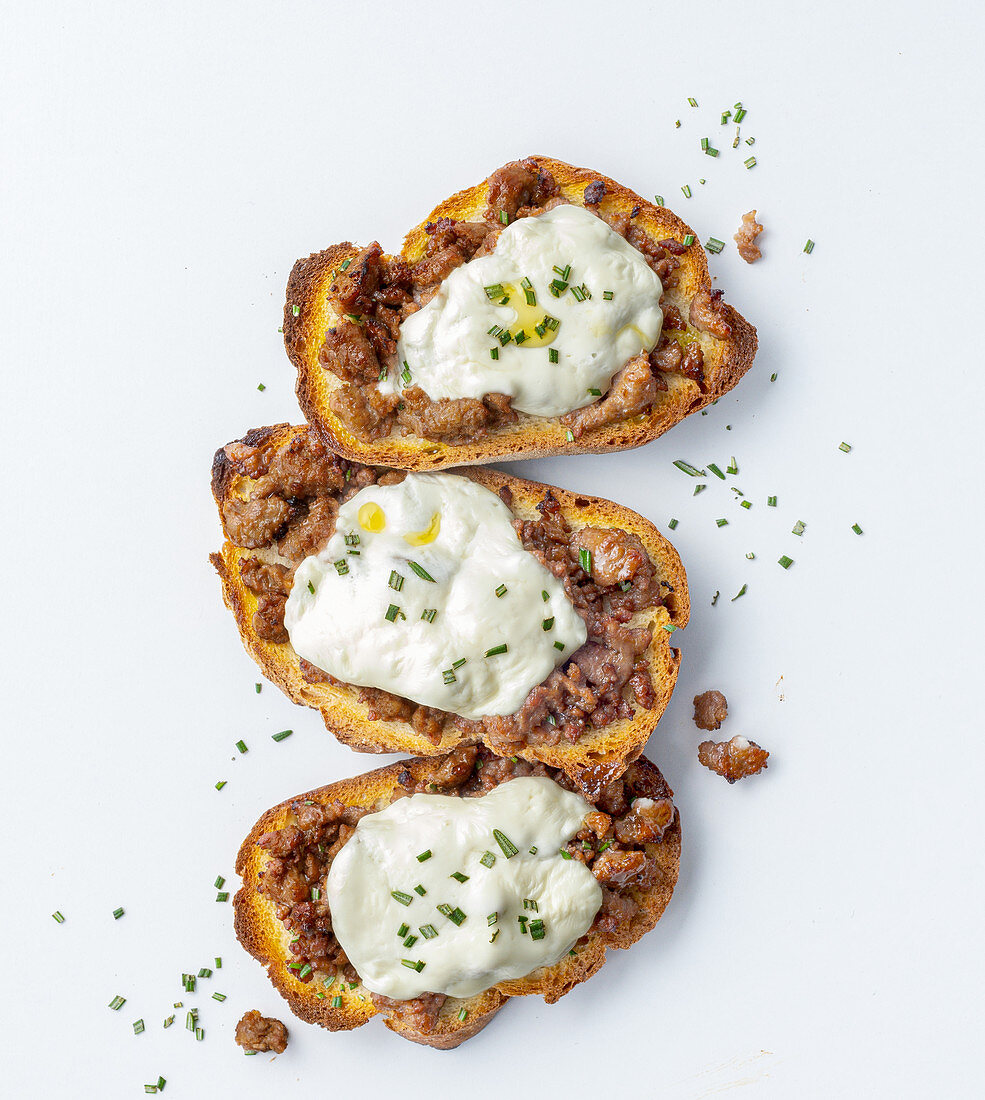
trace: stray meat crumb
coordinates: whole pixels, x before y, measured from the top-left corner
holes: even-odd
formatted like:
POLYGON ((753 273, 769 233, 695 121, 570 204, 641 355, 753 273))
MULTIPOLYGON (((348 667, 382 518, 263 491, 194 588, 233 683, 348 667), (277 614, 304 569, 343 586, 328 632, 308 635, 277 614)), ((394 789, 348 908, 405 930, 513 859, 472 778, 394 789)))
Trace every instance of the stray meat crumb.
POLYGON ((708 730, 718 730, 728 715, 727 701, 725 696, 717 690, 708 690, 694 697, 694 722, 699 729, 708 730))
POLYGON ((764 226, 756 221, 756 209, 743 215, 739 229, 733 238, 737 244, 739 254, 743 260, 750 264, 761 258, 762 254, 756 242, 757 237, 762 233, 764 226))
POLYGON ((258 1010, 249 1010, 236 1025, 235 1038, 236 1043, 245 1049, 259 1053, 272 1052, 279 1054, 286 1050, 288 1042, 288 1032, 286 1026, 279 1020, 262 1016, 258 1010))
POLYGON ((723 777, 731 784, 742 778, 756 774, 767 767, 767 760, 770 754, 756 743, 737 735, 729 741, 719 742, 705 741, 700 744, 698 750, 698 759, 701 764, 723 777))

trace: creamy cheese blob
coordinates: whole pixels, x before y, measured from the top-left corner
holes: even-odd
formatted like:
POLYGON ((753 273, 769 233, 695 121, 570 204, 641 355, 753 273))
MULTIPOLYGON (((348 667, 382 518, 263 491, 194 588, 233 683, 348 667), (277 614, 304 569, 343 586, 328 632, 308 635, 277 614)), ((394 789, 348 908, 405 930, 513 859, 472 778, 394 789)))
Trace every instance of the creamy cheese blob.
POLYGON ((590 404, 607 391, 614 374, 634 356, 655 346, 662 327, 661 282, 641 254, 602 220, 577 205, 561 205, 545 213, 516 221, 503 230, 493 252, 454 269, 428 304, 402 322, 398 351, 402 374, 379 385, 390 394, 417 383, 432 398, 478 398, 493 392, 511 394, 514 410, 544 416, 556 416, 590 404), (551 284, 566 288, 552 295, 551 284))
POLYGON ((285 625, 296 653, 329 674, 349 684, 381 688, 420 703, 471 718, 516 713, 530 691, 587 640, 587 629, 556 578, 520 543, 511 523, 513 515, 496 494, 459 475, 410 473, 401 484, 363 488, 340 508, 333 537, 318 555, 309 556, 299 565, 285 611, 285 625))
POLYGON ((592 806, 547 778, 523 777, 502 784, 478 798, 420 794, 400 799, 382 811, 361 818, 353 835, 334 859, 326 883, 334 933, 367 989, 395 999, 409 999, 428 991, 468 998, 502 980, 521 977, 560 960, 591 925, 602 901, 601 889, 586 865, 560 855, 559 848, 575 835, 592 806))

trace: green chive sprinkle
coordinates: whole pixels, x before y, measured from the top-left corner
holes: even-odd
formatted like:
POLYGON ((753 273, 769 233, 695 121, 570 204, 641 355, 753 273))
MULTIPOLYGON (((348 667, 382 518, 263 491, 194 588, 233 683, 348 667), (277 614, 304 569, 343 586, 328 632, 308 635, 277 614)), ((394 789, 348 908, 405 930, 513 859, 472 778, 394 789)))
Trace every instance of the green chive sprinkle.
POLYGON ((443 903, 435 908, 459 927, 467 918, 466 914, 458 907, 453 908, 447 903, 443 903))
POLYGON ((731 461, 725 471, 729 474, 733 474, 733 475, 738 473, 738 468, 736 460, 734 456, 731 456, 731 461))
POLYGON ((714 254, 720 253, 724 249, 725 242, 713 237, 710 237, 705 246, 708 251, 714 254))
POLYGON ((499 220, 503 225, 507 225, 509 220, 508 215, 504 209, 499 212, 499 220))
POLYGON ((498 912, 495 912, 487 915, 487 926, 491 926, 495 925, 498 921, 498 912))
POLYGON ((502 654, 508 652, 508 643, 501 643, 501 644, 491 648, 485 652, 485 657, 489 657, 502 654))
POLYGON ((437 614, 437 609, 429 609, 425 608, 421 615, 421 619, 433 624, 437 614))
POLYGON ((654 197, 655 201, 655 205, 662 208, 665 204, 663 195, 655 195, 654 197))
POLYGON ((588 394, 595 397, 601 397, 601 390, 596 387, 590 387, 587 391, 588 394))
POLYGON ((490 358, 493 360, 499 360, 499 348, 494 346, 489 349, 490 358))
POLYGON ((330 1004, 332 1008, 338 1008, 342 1007, 343 1001, 342 996, 336 995, 331 999, 330 1004))
POLYGON ((429 849, 419 854, 416 858, 417 861, 422 863, 431 858, 432 856, 432 851, 429 849))
POLYGON ((229 898, 229 892, 218 892, 215 901, 218 903, 226 903, 229 898))
POLYGON ((400 925, 397 933, 397 937, 402 939, 407 935, 410 929, 409 925, 405 923, 400 925))
POLYGON ((531 939, 538 940, 545 938, 545 926, 543 921, 538 919, 530 922, 530 931, 531 939))
POLYGON ((266 389, 265 384, 261 382, 257 386, 257 390, 261 392, 262 392, 266 389))
POLYGON ((490 868, 495 864, 496 858, 492 852, 486 851, 480 859, 479 862, 488 868, 490 868))
POLYGON ((121 906, 113 911, 113 916, 115 920, 119 919, 123 916, 125 911, 121 906))
POLYGON ((442 675, 444 684, 449 685, 457 682, 457 677, 452 669, 442 670, 442 675))
POLYGON ((839 450, 845 453, 849 453, 852 449, 851 445, 846 442, 841 442, 839 445, 839 450))
POLYGON ((720 479, 724 481, 726 478, 726 476, 717 465, 713 463, 709 463, 708 468, 712 473, 720 479))
POLYGON ((525 898, 523 901, 523 909, 528 910, 538 911, 538 904, 535 899, 525 898))
POLYGON ((340 576, 348 574, 349 570, 348 564, 343 558, 334 562, 334 566, 340 576))
POLYGON ((739 107, 735 112, 734 117, 734 123, 740 123, 744 118, 748 112, 743 108, 739 107))
POLYGON ((731 111, 724 111, 721 116, 721 125, 726 125, 731 117, 732 113, 731 111))
POLYGON ((815 242, 811 239, 807 239, 803 249, 803 253, 809 254, 813 251, 815 246, 815 242))
POLYGON ((118 995, 113 998, 108 1007, 117 1012, 126 1002, 126 999, 118 995))
POLYGON ((529 854, 533 855, 536 854, 538 849, 537 846, 532 846, 529 850, 529 854))
POLYGON ((733 602, 745 594, 747 590, 747 584, 743 584, 742 586, 735 596, 731 598, 731 602, 733 602))
POLYGON ((64 923, 65 919, 60 911, 57 911, 52 914, 52 918, 59 924, 64 923))
POLYGON ((776 381, 777 377, 777 373, 773 372, 770 377, 770 381, 771 383, 776 381))
POLYGON ((692 195, 691 189, 689 185, 683 185, 681 188, 682 192, 686 198, 690 198, 692 195))
POLYGON ((394 570, 390 574, 388 584, 390 588, 396 591, 401 591, 403 584, 405 578, 394 570))
POLYGON ((255 693, 260 694, 262 690, 262 684, 260 683, 255 683, 255 693))
POLYGON ((767 505, 770 507, 777 507, 777 496, 768 496, 767 501, 767 505))
POLYGON ((217 781, 215 785, 215 789, 220 792, 228 782, 223 780, 224 781, 217 781))
POLYGON ((206 978, 210 978, 212 975, 212 970, 204 967, 199 970, 198 977, 206 978))
POLYGON ((669 634, 675 633, 678 628, 672 624, 663 624, 662 628, 669 634))
POLYGON ((565 648, 565 644, 560 641, 554 641, 554 647, 560 651, 563 651, 565 648))
POLYGON ((248 748, 243 740, 240 740, 235 743, 235 746, 241 754, 248 752, 248 748))
POLYGON ((405 906, 409 906, 412 902, 414 898, 410 895, 399 891, 392 891, 391 896, 399 903, 405 906))
POLYGON ((570 860, 574 857, 564 848, 560 848, 559 853, 562 858, 566 860, 570 860))
POLYGON ((693 477, 700 476, 705 476, 705 470, 700 470, 682 460, 674 460, 673 465, 683 472, 693 477))
POLYGON ((493 934, 490 938, 489 942, 494 944, 499 934, 500 930, 498 928, 494 930, 493 934))
POLYGON ((403 941, 402 946, 409 949, 418 941, 419 937, 415 935, 408 935, 403 941))
POLYGON ((142 1018, 134 1022, 132 1026, 133 1028, 133 1034, 138 1035, 145 1031, 145 1025, 142 1018))
MULTIPOLYGON (((853 524, 851 529, 858 535, 862 535, 863 531, 859 525, 857 523, 853 524)), ((58 914, 55 918, 57 919, 58 914)))
POLYGON ((455 669, 459 668, 467 662, 467 659, 463 657, 458 659, 452 663, 452 668, 455 669))
POLYGON ((438 936, 438 932, 434 925, 430 923, 419 927, 419 931, 424 938, 428 940, 438 936))
POLYGON ((682 242, 685 247, 689 247, 693 244, 695 239, 694 235, 689 233, 685 235, 682 242))
POLYGON ((713 157, 718 157, 720 151, 717 149, 710 146, 704 150, 706 154, 713 157))
POLYGON ((728 520, 725 518, 720 518, 716 520, 716 525, 720 528, 728 524, 728 520))
POLYGON ((559 354, 558 349, 552 347, 548 349, 548 354, 549 362, 553 364, 559 362, 559 354))
POLYGON ((272 735, 272 741, 279 742, 284 740, 293 734, 293 729, 287 729, 279 732, 272 735))
POLYGON ((493 835, 495 840, 506 858, 509 859, 518 854, 518 849, 506 835, 500 830, 494 828, 493 835))
POLYGON ((670 530, 675 530, 678 525, 678 521, 676 518, 672 518, 667 525, 670 530))
POLYGON ((756 166, 757 160, 755 156, 751 156, 744 161, 744 165, 748 170, 756 166))
POLYGON ((690 106, 694 108, 698 107, 697 100, 692 97, 688 97, 687 101, 690 106))
POLYGON ((173 1025, 176 1016, 172 1015, 164 1019, 163 1024, 163 1028, 166 1029, 173 1025))
POLYGON ((793 559, 783 554, 778 560, 779 565, 786 570, 794 563, 793 559))
POLYGON ((804 521, 798 520, 792 529, 792 533, 801 537, 806 527, 806 523, 804 521))
POLYGON ((425 895, 427 891, 422 884, 417 884, 414 888, 415 892, 421 896, 425 895))
POLYGON ((569 429, 565 433, 567 442, 574 442, 574 433, 569 429))
POLYGON ((500 584, 495 590, 495 594, 497 598, 501 598, 507 593, 508 589, 505 584, 500 584))
POLYGON ((747 560, 755 560, 755 553, 753 552, 748 552, 745 556, 747 560))
POLYGON ((459 1010, 458 1016, 458 1021, 466 1021, 468 1014, 468 1010, 464 1007, 459 1010))
POLYGON ((390 604, 385 614, 386 621, 396 622, 398 618, 406 618, 406 615, 402 611, 398 605, 390 604))
POLYGON ((449 877, 456 879, 459 883, 464 883, 469 880, 470 876, 466 875, 461 872, 456 871, 452 873, 449 877))
MULTIPOLYGON (((226 995, 215 991, 212 995, 212 999, 221 1002, 225 1001, 226 995)), ((300 973, 304 976, 304 970, 300 973)), ((310 972, 310 966, 307 971, 310 972)))
POLYGON ((590 573, 592 566, 592 556, 590 550, 583 548, 579 548, 579 564, 583 571, 590 573))

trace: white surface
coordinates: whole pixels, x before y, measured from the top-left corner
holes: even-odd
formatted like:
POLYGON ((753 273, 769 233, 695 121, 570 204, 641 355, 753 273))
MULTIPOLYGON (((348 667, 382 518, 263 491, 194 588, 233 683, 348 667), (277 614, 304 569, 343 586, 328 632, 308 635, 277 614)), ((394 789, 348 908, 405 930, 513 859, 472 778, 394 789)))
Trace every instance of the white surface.
POLYGON ((602 1095, 615 1079, 636 1095, 785 1097, 975 1095, 981 982, 980 446, 983 389, 980 338, 982 12, 972 3, 836 3, 811 16, 800 4, 601 5, 568 1, 555 21, 508 3, 467 16, 454 3, 403 5, 392 20, 377 6, 316 4, 6 5, 0 52, 4 463, 4 808, 2 1081, 5 1095, 132 1097, 163 1073, 169 1097, 302 1095, 365 1084, 371 1095, 429 1096, 602 1095), (681 884, 659 928, 558 1004, 511 1003, 480 1037, 448 1055, 406 1045, 378 1023, 338 1036, 296 1022, 284 1057, 244 1059, 232 1042, 233 1022, 248 1007, 285 1017, 285 1005, 231 936, 231 906, 214 903, 214 876, 229 880, 237 844, 263 808, 304 788, 375 764, 338 746, 317 720, 268 687, 260 694, 205 556, 220 538, 207 483, 212 450, 251 426, 298 417, 278 330, 284 283, 294 258, 346 237, 392 248, 435 201, 532 150, 595 167, 649 196, 659 191, 700 233, 730 242, 711 263, 731 301, 759 326, 761 350, 752 373, 713 410, 636 453, 525 463, 521 472, 622 500, 663 524, 673 515, 695 602, 677 694, 649 749, 674 786, 686 829, 681 884), (769 773, 731 787, 696 764, 690 697, 711 686, 730 697, 728 732, 751 735, 773 751, 769 773), (741 97, 759 165, 748 172, 726 142, 717 161, 700 154, 699 137, 725 135, 716 114, 741 97), (715 478, 699 499, 672 459, 724 465, 734 453, 752 510, 744 513, 715 478), (729 239, 747 208, 761 211, 765 260, 747 269, 729 239), (205 1041, 160 1026, 175 999, 199 1006, 205 1041), (178 979, 220 954, 224 968, 188 997, 178 979))

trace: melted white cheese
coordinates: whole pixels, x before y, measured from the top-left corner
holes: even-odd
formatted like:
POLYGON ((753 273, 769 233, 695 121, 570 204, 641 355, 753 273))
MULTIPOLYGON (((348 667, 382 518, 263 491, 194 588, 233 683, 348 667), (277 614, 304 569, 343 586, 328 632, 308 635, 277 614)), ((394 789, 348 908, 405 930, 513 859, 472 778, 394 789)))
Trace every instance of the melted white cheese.
POLYGON ((561 857, 558 849, 578 831, 591 805, 547 778, 524 777, 501 784, 485 796, 474 798, 420 794, 398 800, 383 811, 363 817, 331 866, 326 886, 334 933, 367 989, 391 998, 408 999, 429 991, 467 998, 505 979, 524 977, 538 967, 555 964, 590 927, 602 901, 601 890, 590 870, 578 861, 561 857), (498 830, 517 851, 509 859, 493 830, 498 830), (403 924, 409 927, 404 937, 397 935, 403 924), (437 907, 450 906, 452 918, 437 907), (418 937, 405 947, 406 936, 418 937))
POLYGON ((349 684, 381 688, 420 703, 474 719, 517 712, 529 692, 587 640, 586 625, 565 595, 562 584, 517 540, 511 513, 496 494, 459 475, 410 473, 400 485, 366 487, 340 507, 335 533, 322 552, 301 562, 285 610, 285 625, 296 653, 327 673, 349 684))
POLYGON ((380 384, 381 391, 393 393, 417 383, 432 398, 478 398, 493 392, 511 395, 514 410, 544 416, 557 416, 589 404, 606 392, 615 373, 642 350, 653 349, 662 329, 661 282, 640 253, 599 218, 576 205, 562 205, 540 215, 524 218, 504 228, 493 252, 452 270, 429 303, 402 323, 397 357, 410 373, 380 384), (571 288, 554 297, 548 286, 570 264, 569 287, 586 287, 592 296, 580 302, 571 288), (519 345, 512 339, 504 346, 488 331, 495 326, 517 332, 521 327, 528 339, 519 345), (508 306, 491 299, 484 288, 500 284, 514 287, 508 306), (534 327, 547 314, 561 322, 551 338, 550 331, 538 337, 534 327), (520 283, 528 278, 537 308, 529 308, 520 283))

